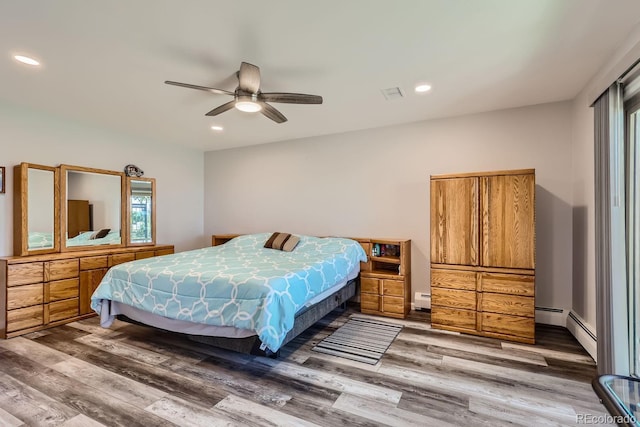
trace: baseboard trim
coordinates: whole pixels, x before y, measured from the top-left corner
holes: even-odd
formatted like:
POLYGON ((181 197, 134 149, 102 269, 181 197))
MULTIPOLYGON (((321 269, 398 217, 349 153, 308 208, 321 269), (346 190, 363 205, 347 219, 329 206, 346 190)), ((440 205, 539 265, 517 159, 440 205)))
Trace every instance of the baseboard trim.
POLYGON ((564 309, 557 308, 541 307, 535 307, 535 322, 538 323, 559 326, 566 327, 567 321, 567 314, 564 309))
POLYGON ((573 310, 569 312, 567 320, 566 327, 593 359, 597 364, 597 338, 593 328, 589 325, 578 315, 573 310))

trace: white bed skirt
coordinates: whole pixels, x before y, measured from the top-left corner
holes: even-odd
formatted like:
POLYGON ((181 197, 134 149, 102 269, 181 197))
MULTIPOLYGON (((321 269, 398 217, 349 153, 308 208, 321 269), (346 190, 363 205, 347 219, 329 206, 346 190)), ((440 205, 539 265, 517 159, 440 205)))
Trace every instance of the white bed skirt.
MULTIPOLYGON (((144 311, 139 309, 119 302, 108 300, 102 300, 100 320, 100 325, 105 328, 109 328, 113 323, 117 315, 121 314, 135 321, 161 329, 192 335, 233 338, 244 338, 257 335, 255 331, 246 329, 241 329, 231 326, 216 326, 169 318, 156 314, 144 311)), ((355 279, 358 275, 360 271, 359 263, 349 274, 345 280, 322 292, 307 302, 299 311, 303 310, 323 300, 328 296, 336 292, 345 286, 351 280, 355 279)))

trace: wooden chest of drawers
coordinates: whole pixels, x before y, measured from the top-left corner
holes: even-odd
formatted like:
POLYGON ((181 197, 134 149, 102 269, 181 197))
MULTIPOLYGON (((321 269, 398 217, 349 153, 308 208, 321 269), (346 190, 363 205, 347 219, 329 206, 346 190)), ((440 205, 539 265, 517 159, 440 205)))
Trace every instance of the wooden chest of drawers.
POLYGON ((134 260, 173 253, 173 246, 162 246, 110 249, 19 257, 9 257, 0 259, 0 338, 8 338, 96 315, 90 307, 90 297, 110 267, 115 265, 134 260))
POLYGON ((535 328, 535 275, 488 272, 478 268, 472 271, 458 269, 454 270, 437 268, 431 268, 431 279, 432 310, 431 319, 432 323, 444 329, 483 335, 529 343, 533 343, 535 328))

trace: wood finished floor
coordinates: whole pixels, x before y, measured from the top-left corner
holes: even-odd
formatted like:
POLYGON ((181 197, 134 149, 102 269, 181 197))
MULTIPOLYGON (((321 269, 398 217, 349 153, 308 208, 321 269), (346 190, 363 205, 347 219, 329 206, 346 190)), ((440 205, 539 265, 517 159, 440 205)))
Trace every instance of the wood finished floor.
POLYGON ((234 425, 319 426, 432 425, 436 426, 577 425, 579 415, 605 416, 606 412, 591 388, 590 382, 596 371, 593 361, 564 328, 539 326, 536 346, 517 344, 430 329, 428 313, 413 312, 408 320, 381 319, 405 326, 379 363, 373 366, 311 351, 313 346, 344 323, 349 316, 364 316, 351 308, 341 313, 332 313, 284 348, 278 360, 238 354, 191 341, 180 335, 119 322, 110 330, 102 329, 95 318, 8 340, 0 340, 0 426, 221 426, 234 425))

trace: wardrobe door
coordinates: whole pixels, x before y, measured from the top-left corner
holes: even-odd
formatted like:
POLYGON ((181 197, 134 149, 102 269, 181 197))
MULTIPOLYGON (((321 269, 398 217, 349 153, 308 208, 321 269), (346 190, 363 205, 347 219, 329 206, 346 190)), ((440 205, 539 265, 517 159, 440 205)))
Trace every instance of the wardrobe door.
POLYGON ((489 176, 481 178, 481 196, 482 226, 481 235, 482 257, 481 265, 488 267, 496 267, 526 269, 535 269, 535 174, 523 174, 521 175, 509 175, 489 176))
POLYGON ((479 262, 478 250, 479 192, 479 182, 477 177, 432 179, 430 196, 431 230, 431 263, 438 264, 450 264, 476 266, 479 262))

